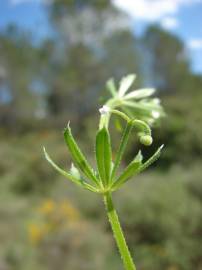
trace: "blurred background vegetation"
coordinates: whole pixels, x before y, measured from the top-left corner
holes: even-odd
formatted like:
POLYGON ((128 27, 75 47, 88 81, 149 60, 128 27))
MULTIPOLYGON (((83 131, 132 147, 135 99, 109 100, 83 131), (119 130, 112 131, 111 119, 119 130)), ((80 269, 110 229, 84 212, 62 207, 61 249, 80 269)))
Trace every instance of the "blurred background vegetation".
MULTIPOLYGON (((0 199, 0 270, 59 270, 123 269, 104 212, 101 198, 75 187, 53 171, 43 157, 42 148, 44 144, 56 161, 68 168, 71 162, 63 140, 62 130, 69 120, 82 148, 93 162, 94 135, 98 122, 98 110, 107 94, 104 83, 110 76, 118 80, 129 73, 139 74, 135 87, 155 86, 167 114, 154 129, 154 144, 143 151, 147 157, 161 144, 166 144, 161 159, 154 166, 115 194, 115 201, 126 236, 139 270, 182 270, 202 270, 202 192, 201 169, 202 145, 202 76, 193 73, 190 67, 190 62, 183 43, 178 37, 154 25, 149 26, 141 38, 136 36, 130 26, 128 17, 106 0, 86 1, 54 0, 46 8, 52 33, 50 37, 37 44, 32 42, 32 35, 13 24, 0 32, 0 199)), ((140 146, 133 141, 124 160, 132 158, 140 146)), ((118 131, 112 133, 114 145, 121 136, 118 131)))

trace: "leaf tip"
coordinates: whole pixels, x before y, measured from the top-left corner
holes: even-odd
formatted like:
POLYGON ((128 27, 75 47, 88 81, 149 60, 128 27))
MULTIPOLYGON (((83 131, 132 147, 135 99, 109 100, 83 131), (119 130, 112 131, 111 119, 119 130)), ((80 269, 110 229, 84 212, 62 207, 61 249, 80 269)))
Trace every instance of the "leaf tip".
POLYGON ((65 134, 70 131, 71 131, 70 125, 70 121, 68 121, 67 125, 64 129, 63 133, 65 134))
POLYGON ((46 157, 47 157, 47 153, 45 147, 43 145, 43 152, 45 156, 46 157))
POLYGON ((159 151, 160 151, 164 148, 164 144, 163 144, 159 147, 159 151))
POLYGON ((45 157, 45 159, 49 162, 50 162, 50 158, 47 152, 45 147, 43 145, 43 150, 45 157))

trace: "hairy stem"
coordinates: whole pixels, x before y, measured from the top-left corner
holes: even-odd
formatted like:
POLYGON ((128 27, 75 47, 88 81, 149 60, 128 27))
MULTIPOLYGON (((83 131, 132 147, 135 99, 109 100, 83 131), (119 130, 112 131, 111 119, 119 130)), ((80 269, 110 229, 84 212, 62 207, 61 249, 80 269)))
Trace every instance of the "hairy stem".
POLYGON ((130 253, 123 234, 121 226, 119 222, 118 216, 115 209, 114 208, 112 200, 111 193, 108 193, 104 195, 104 201, 108 217, 114 236, 115 240, 122 258, 124 266, 126 270, 136 270, 136 268, 130 253))

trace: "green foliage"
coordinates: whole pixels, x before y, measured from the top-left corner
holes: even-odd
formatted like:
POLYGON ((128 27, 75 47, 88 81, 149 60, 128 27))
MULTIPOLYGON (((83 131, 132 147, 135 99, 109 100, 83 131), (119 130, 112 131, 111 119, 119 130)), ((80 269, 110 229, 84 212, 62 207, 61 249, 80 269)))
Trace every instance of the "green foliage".
MULTIPOLYGON (((88 191, 84 191, 64 181, 43 161, 41 150, 37 158, 42 167, 49 173, 45 176, 42 170, 35 170, 35 177, 26 177, 26 181, 33 180, 31 196, 20 193, 11 186, 13 182, 21 181, 21 170, 17 170, 16 166, 20 169, 22 160, 26 162, 27 148, 36 148, 36 136, 30 137, 23 137, 18 142, 22 150, 17 149, 15 154, 11 138, 8 144, 1 142, 2 163, 4 174, 1 173, 1 193, 2 203, 0 209, 1 218, 0 225, 0 236, 1 240, 0 257, 1 264, 16 270, 25 269, 29 266, 32 269, 50 269, 51 265, 53 270, 57 269, 59 261, 64 261, 65 268, 78 269, 81 264, 83 268, 87 259, 88 259, 88 269, 120 269, 120 262, 113 246, 108 226, 104 221, 102 203, 98 196, 93 194, 89 196, 88 191), (47 237, 39 247, 33 247, 27 240, 27 231, 26 226, 31 220, 37 222, 35 213, 41 201, 48 196, 60 200, 68 198, 79 209, 91 230, 91 236, 85 232, 80 234, 80 230, 74 228, 59 232, 51 237, 47 237), (43 181, 44 177, 48 178, 46 187, 43 188, 43 181), (78 238, 78 234, 82 242, 74 244, 78 238), (52 255, 56 249, 58 256, 52 255), (8 157, 13 153, 13 159, 8 157), (93 253, 93 259, 89 258, 93 253), (47 193, 42 192, 44 188, 47 193)), ((200 270, 202 262, 200 249, 201 241, 201 210, 202 204, 200 163, 194 163, 191 168, 178 166, 171 168, 168 172, 150 171, 136 177, 136 181, 131 181, 120 191, 115 194, 115 200, 129 246, 136 260, 137 268, 143 267, 147 270, 154 268, 158 270, 174 267, 182 270, 193 269, 200 270)), ((61 134, 50 133, 44 140, 58 160, 64 160, 66 153, 61 145, 61 134)), ((84 224, 80 223, 79 228, 85 228, 84 224)), ((32 172, 27 170, 26 175, 32 172)))
POLYGON ((117 198, 119 212, 123 219, 123 226, 127 234, 127 238, 131 247, 134 247, 134 253, 138 262, 139 268, 149 269, 155 266, 155 269, 167 269, 172 266, 178 269, 200 269, 201 265, 201 257, 198 249, 201 241, 201 237, 198 233, 201 229, 201 203, 196 194, 190 193, 190 184, 195 185, 199 179, 197 176, 199 169, 196 166, 190 175, 189 170, 184 168, 173 168, 166 174, 159 174, 155 172, 141 176, 136 183, 131 182, 125 189, 121 191, 121 197, 117 198), (135 247, 140 245, 140 250, 135 247))

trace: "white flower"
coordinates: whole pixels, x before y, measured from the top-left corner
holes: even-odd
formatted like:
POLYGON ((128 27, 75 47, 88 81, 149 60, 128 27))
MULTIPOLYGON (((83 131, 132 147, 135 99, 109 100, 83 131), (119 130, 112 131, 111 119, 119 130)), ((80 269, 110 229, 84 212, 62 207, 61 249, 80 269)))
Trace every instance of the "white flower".
POLYGON ((101 115, 105 115, 109 113, 110 109, 107 105, 104 105, 103 107, 99 109, 99 111, 101 115))
POLYGON ((128 90, 130 88, 134 81, 136 77, 136 75, 135 74, 131 74, 127 76, 122 78, 122 79, 120 83, 120 87, 118 93, 118 94, 120 98, 123 97, 128 90))
POLYGON ((160 117, 160 113, 157 111, 152 111, 152 116, 156 119, 158 119, 160 117))
POLYGON ((159 105, 160 105, 161 102, 159 98, 154 98, 153 100, 154 104, 159 105))
POLYGON ((155 89, 151 88, 143 88, 145 89, 141 89, 135 90, 124 96, 126 97, 123 98, 128 99, 140 99, 145 98, 152 95, 153 93, 154 95, 155 89))

